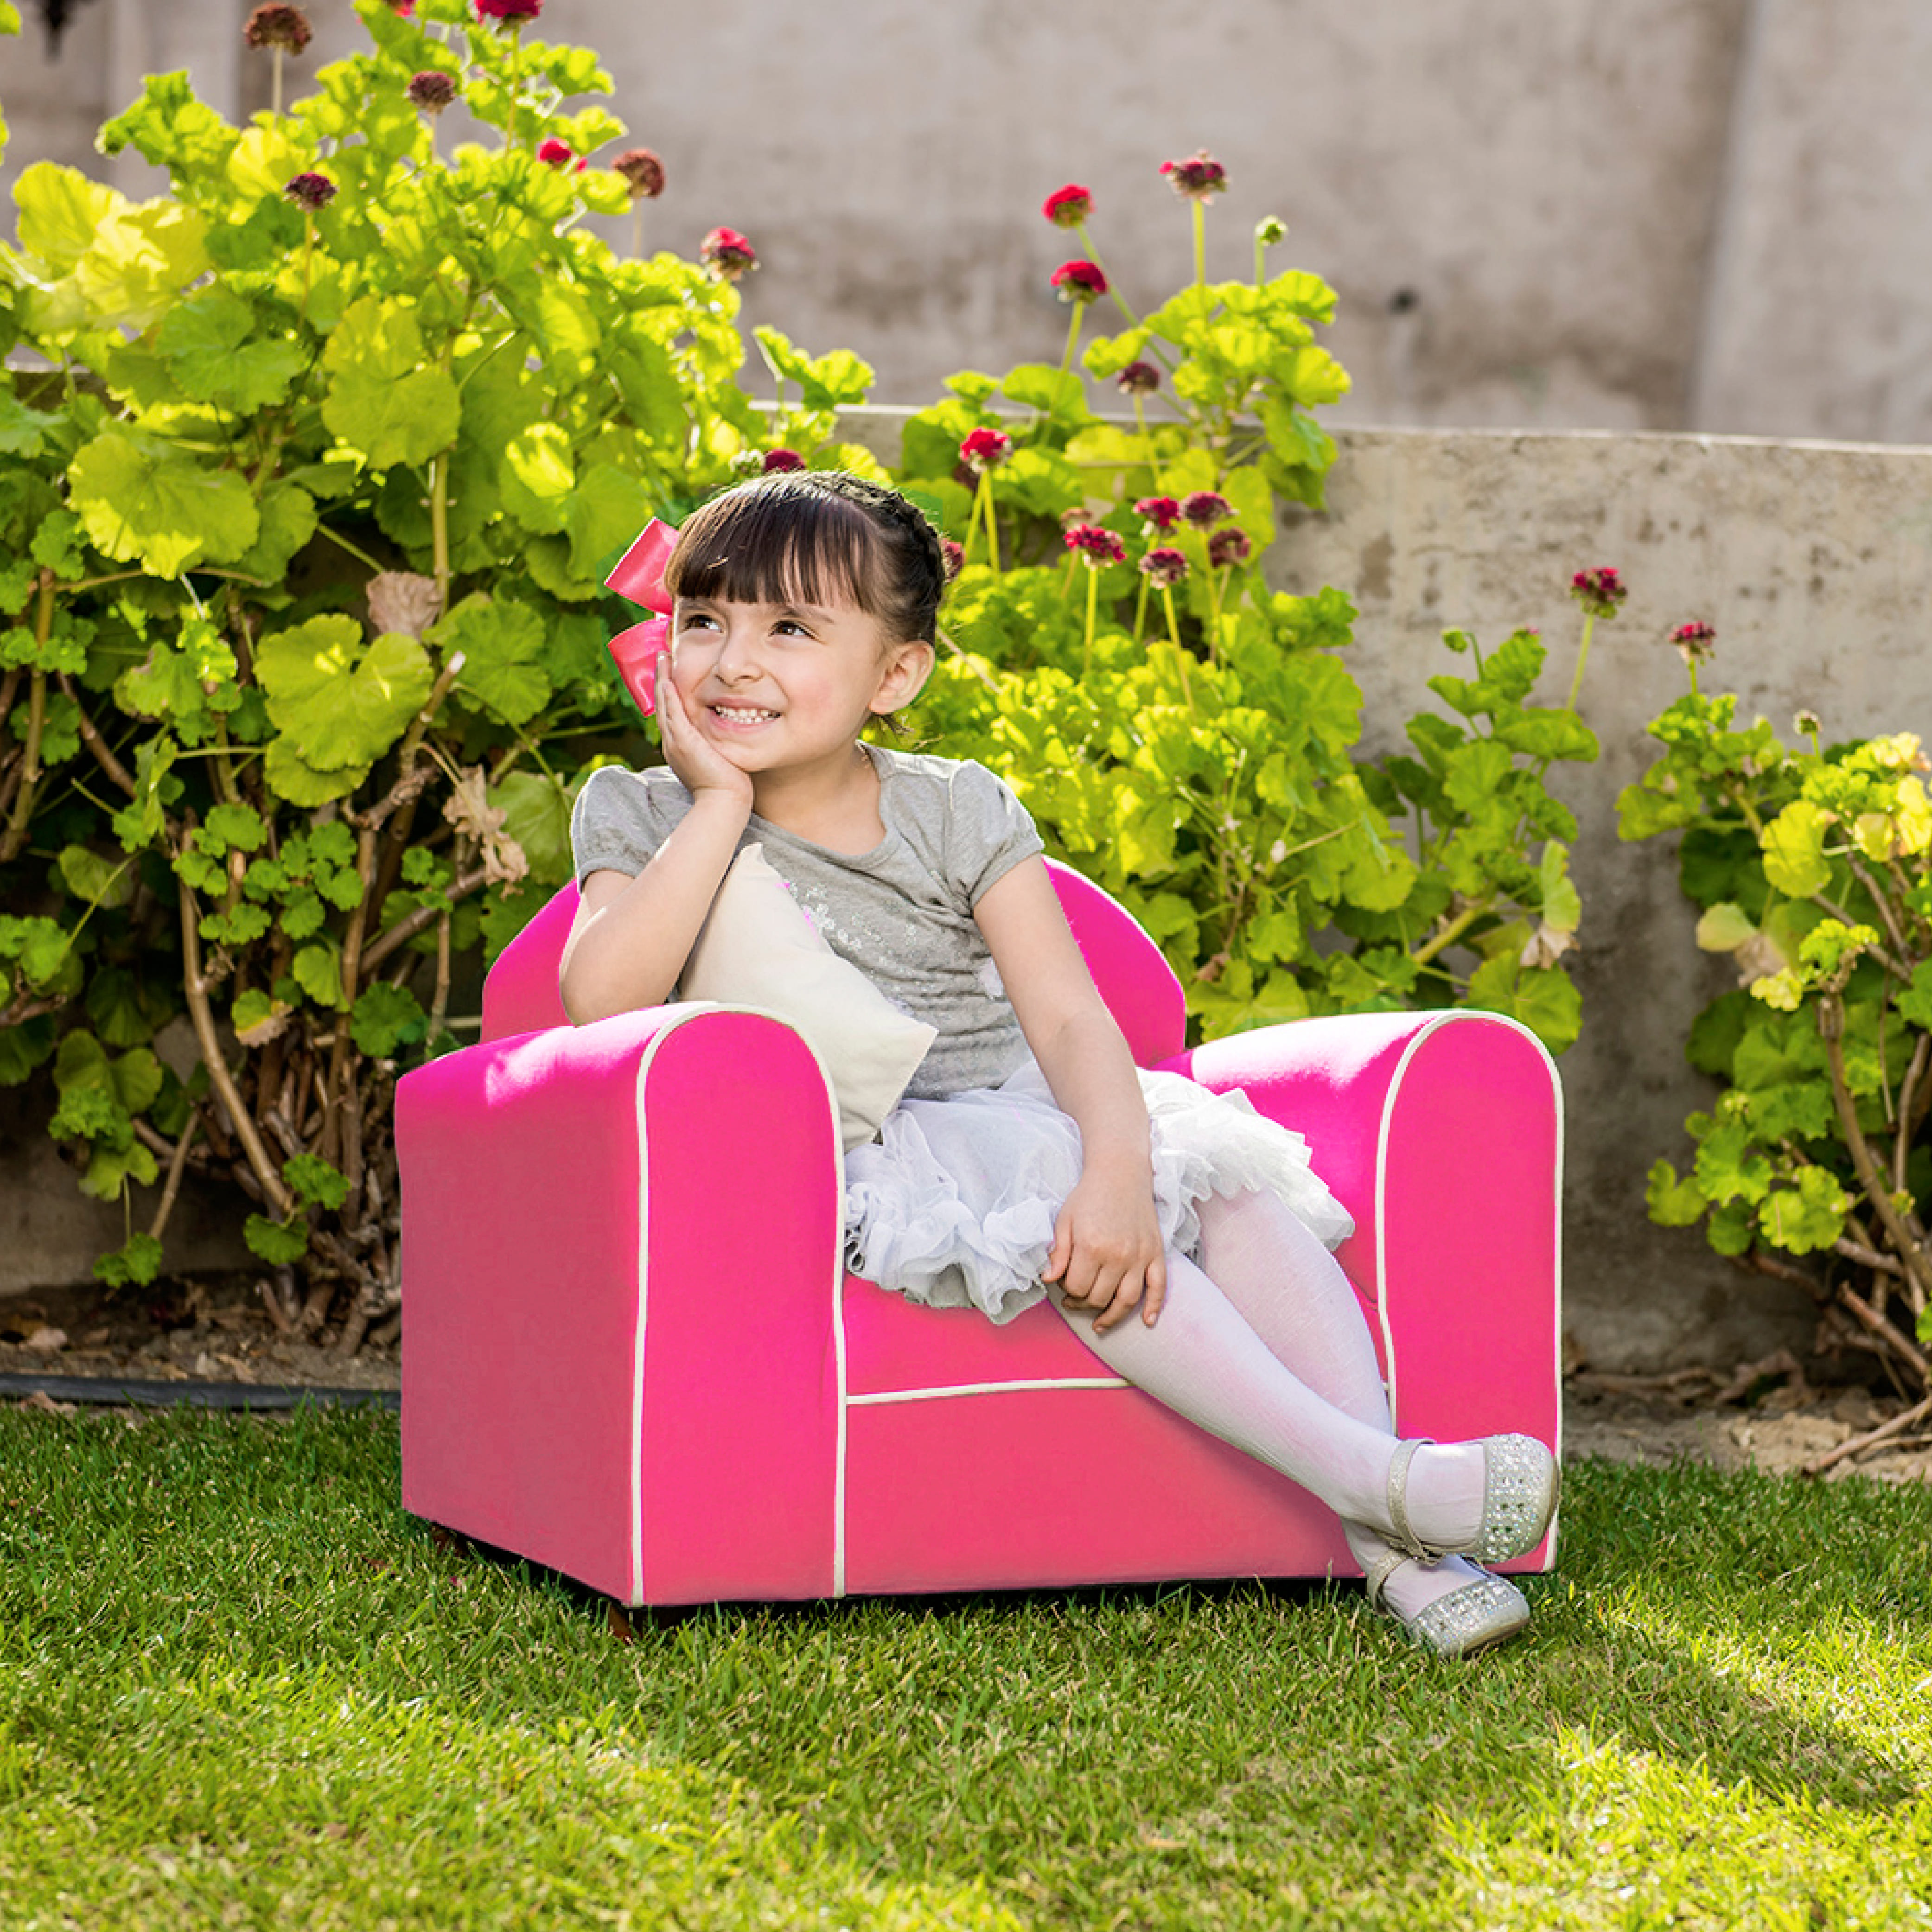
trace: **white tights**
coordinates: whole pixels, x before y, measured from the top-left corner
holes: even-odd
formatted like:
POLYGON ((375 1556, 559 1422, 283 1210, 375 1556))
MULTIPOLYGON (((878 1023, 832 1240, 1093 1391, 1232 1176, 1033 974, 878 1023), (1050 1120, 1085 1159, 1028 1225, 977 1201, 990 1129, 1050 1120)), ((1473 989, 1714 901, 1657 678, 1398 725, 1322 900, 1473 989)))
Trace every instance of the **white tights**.
MULTIPOLYGON (((1388 1474, 1396 1441, 1369 1331, 1352 1286, 1328 1251, 1273 1194, 1249 1192, 1232 1198, 1210 1196, 1201 1202, 1202 1266, 1168 1252, 1166 1303, 1151 1329, 1136 1313, 1102 1334, 1086 1312, 1061 1308, 1062 1316, 1111 1369, 1197 1424, 1306 1487, 1340 1514, 1351 1550, 1365 1570, 1388 1551, 1388 1474)), ((1472 1537, 1480 1517, 1484 1453, 1474 1444, 1422 1448, 1414 1454, 1405 1496, 1412 1528, 1425 1540, 1459 1542, 1472 1537)), ((1410 1561, 1394 1571, 1384 1587, 1389 1607, 1406 1618, 1482 1574, 1460 1557, 1431 1565, 1410 1561)))

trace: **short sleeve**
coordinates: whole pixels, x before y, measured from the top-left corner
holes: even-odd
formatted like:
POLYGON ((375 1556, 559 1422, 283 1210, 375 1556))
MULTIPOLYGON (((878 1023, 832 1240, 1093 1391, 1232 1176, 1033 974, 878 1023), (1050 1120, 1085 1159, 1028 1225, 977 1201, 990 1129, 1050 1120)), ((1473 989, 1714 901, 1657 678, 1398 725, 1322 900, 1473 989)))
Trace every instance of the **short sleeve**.
POLYGON ((590 872, 606 868, 633 875, 640 872, 691 806, 689 795, 668 770, 634 772, 615 766, 599 768, 584 782, 573 807, 570 826, 575 879, 580 886, 590 872))
POLYGON ((1017 864, 1043 851, 1044 846, 1030 815, 1007 783, 976 761, 962 761, 953 778, 946 842, 948 866, 953 886, 962 893, 968 908, 974 907, 988 890, 1017 864))

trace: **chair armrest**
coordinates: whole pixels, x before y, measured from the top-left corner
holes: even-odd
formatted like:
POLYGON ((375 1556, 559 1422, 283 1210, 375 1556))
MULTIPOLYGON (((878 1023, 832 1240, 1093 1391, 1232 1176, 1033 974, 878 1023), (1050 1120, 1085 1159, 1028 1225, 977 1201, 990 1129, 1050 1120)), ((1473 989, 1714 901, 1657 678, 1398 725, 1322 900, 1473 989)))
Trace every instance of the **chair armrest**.
POLYGON ((1430 1012, 1336 1016, 1264 1028, 1209 1042, 1163 1064, 1219 1091, 1240 1088, 1258 1110, 1308 1138, 1313 1165, 1358 1224, 1337 1257, 1379 1312, 1384 1366, 1400 1430, 1450 1439, 1506 1429, 1522 1430, 1555 1446, 1559 1442, 1562 1102, 1554 1064, 1534 1036, 1513 1020, 1471 1009, 1430 1012))
POLYGON ((408 1333, 403 1372, 404 1503, 412 1511, 560 1570, 628 1603, 823 1595, 834 1588, 841 1171, 836 1112, 820 1064, 794 1030, 767 1016, 695 1003, 646 1010, 475 1046, 428 1064, 398 1083, 397 1118, 408 1333))

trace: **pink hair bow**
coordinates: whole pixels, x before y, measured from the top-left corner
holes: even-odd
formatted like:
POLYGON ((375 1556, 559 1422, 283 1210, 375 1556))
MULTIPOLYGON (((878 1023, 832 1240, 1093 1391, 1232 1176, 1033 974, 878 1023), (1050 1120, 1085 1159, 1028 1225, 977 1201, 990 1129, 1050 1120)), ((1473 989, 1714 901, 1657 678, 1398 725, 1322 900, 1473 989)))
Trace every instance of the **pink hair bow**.
POLYGON ((653 518, 605 579, 606 585, 629 601, 659 614, 623 631, 610 640, 609 648, 626 687, 644 716, 654 712, 653 674, 656 660, 668 646, 671 601, 663 585, 664 568, 677 539, 676 529, 653 518))

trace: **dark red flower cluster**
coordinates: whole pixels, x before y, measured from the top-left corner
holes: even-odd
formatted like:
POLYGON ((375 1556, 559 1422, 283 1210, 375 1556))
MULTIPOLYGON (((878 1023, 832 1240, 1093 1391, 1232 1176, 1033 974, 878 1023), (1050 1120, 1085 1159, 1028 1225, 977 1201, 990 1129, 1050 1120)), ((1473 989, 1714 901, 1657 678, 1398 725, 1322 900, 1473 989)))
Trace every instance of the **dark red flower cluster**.
POLYGON ((537 159, 550 166, 561 167, 576 159, 575 152, 566 143, 557 137, 547 137, 540 145, 537 151, 537 159))
POLYGON ((491 20, 514 23, 536 20, 541 14, 544 0, 474 0, 476 14, 479 20, 491 20))
POLYGON ((1126 365, 1116 377, 1117 386, 1123 392, 1132 394, 1143 394, 1154 392, 1160 388, 1160 371, 1152 364, 1144 362, 1136 361, 1126 365))
POLYGON ((1211 568, 1220 568, 1246 561, 1252 552, 1252 542, 1246 532, 1237 526, 1216 532, 1208 543, 1208 557, 1211 568))
POLYGON ((1096 264, 1082 259, 1065 262, 1054 271, 1050 280, 1064 301, 1088 303, 1108 292, 1108 284, 1103 272, 1096 264))
POLYGON ((1141 560, 1138 568, 1155 589, 1169 590, 1180 583, 1188 574, 1189 565, 1185 554, 1177 549, 1162 547, 1150 549, 1141 560))
POLYGON ((804 470, 807 466, 804 458, 796 452, 784 446, 767 450, 764 454, 762 466, 764 473, 804 470))
POLYGON ((1181 505, 1172 496, 1156 496, 1137 500, 1133 506, 1136 512, 1145 519, 1148 534, 1165 534, 1173 530, 1181 518, 1181 505))
POLYGON ((243 29, 244 40, 250 47, 261 50, 276 49, 295 55, 302 54, 310 41, 313 30, 305 14, 296 6, 271 0, 269 4, 258 5, 250 14, 243 29))
POLYGON ((940 539, 944 579, 948 584, 956 579, 964 566, 965 556, 964 546, 956 539, 944 537, 940 539))
POLYGON ((626 179, 632 201, 661 196, 666 182, 662 160, 653 150, 641 147, 624 151, 616 156, 610 166, 626 179))
POLYGON ((1046 220, 1062 228, 1077 228, 1082 225, 1092 211, 1091 192, 1084 186, 1070 184, 1056 190, 1042 204, 1042 213, 1046 220))
POLYGON ((416 0, 387 0, 387 3, 392 14, 400 19, 407 20, 413 18, 416 10, 416 0))
POLYGON ((1064 542, 1068 548, 1079 554, 1089 567, 1095 568, 1125 561, 1126 548, 1124 541, 1116 532, 1102 526, 1084 522, 1075 524, 1064 532, 1064 542))
POLYGON ((304 172, 291 178, 285 185, 284 192, 289 198, 311 212, 326 206, 338 193, 337 185, 328 176, 318 172, 304 172))
POLYGON ((1612 618, 1628 595, 1628 587, 1622 583, 1617 568, 1605 566, 1588 571, 1580 571, 1573 576, 1569 592, 1587 613, 1595 616, 1612 618))
POLYGON ((1228 181, 1224 167, 1204 148, 1190 158, 1164 161, 1159 170, 1176 192, 1185 198, 1202 200, 1226 189, 1228 181))
POLYGON ((1228 500, 1217 492, 1200 490, 1190 493, 1180 502, 1180 514, 1190 525, 1204 531, 1231 518, 1234 513, 1228 500))
POLYGON ((734 230, 719 226, 706 232, 700 246, 700 259, 719 279, 735 284, 746 272, 756 268, 758 265, 755 251, 748 238, 734 230))
POLYGON ((432 114, 438 114, 452 103, 458 91, 454 78, 445 72, 434 70, 418 73, 412 78, 406 91, 409 99, 418 110, 432 114))
POLYGON ((1714 626, 1704 621, 1694 621, 1677 626, 1671 634, 1671 640, 1688 664, 1702 660, 1712 655, 1717 634, 1714 626))
POLYGON ((976 475, 1005 461, 1012 452, 1012 438, 1005 432, 983 426, 969 433, 959 446, 962 458, 976 475))

